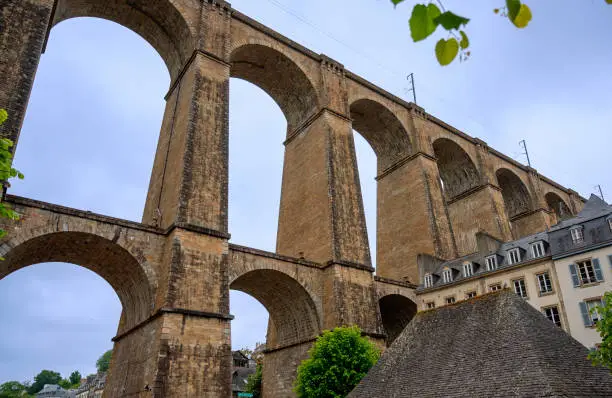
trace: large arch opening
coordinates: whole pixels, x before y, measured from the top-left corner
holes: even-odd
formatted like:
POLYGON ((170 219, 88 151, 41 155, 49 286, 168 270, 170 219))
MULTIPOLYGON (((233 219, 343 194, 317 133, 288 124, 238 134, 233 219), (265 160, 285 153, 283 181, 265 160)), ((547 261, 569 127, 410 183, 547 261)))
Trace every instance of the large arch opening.
POLYGON ((444 138, 440 138, 433 142, 434 153, 436 157, 445 196, 447 201, 452 199, 465 192, 480 185, 480 176, 477 169, 469 156, 458 144, 451 140, 444 138))
POLYGON ((381 227, 389 221, 382 219, 380 210, 381 202, 381 181, 375 181, 379 175, 402 159, 412 154, 412 145, 408 133, 399 119, 388 108, 377 102, 369 99, 360 99, 353 102, 350 106, 350 112, 353 130, 356 134, 354 138, 360 184, 365 215, 368 238, 373 266, 377 265, 381 227))
POLYGON ((389 347, 393 342, 401 333, 408 324, 417 313, 417 305, 413 301, 406 297, 398 294, 390 294, 379 299, 379 309, 381 314, 382 322, 387 338, 386 342, 389 347))
POLYGON ((377 156, 379 174, 403 158, 412 154, 412 147, 408 133, 396 115, 380 103, 367 99, 361 99, 354 102, 350 105, 350 113, 353 124, 353 129, 361 134, 371 146, 377 156))
POLYGON ((496 175, 499 187, 501 188, 505 206, 509 218, 511 218, 526 212, 532 210, 531 199, 530 195, 525 185, 519 177, 513 172, 504 168, 496 170, 496 175))
POLYGON ((258 270, 245 273, 231 282, 230 289, 237 290, 250 295, 259 301, 269 311, 271 328, 268 332, 267 348, 272 349, 308 340, 317 336, 320 331, 320 325, 316 307, 310 295, 299 282, 285 274, 274 270, 258 270))
POLYGON ((571 216, 571 211, 566 203, 560 196, 553 192, 550 192, 545 195, 545 199, 549 210, 555 217, 554 224, 560 221, 563 219, 571 216))
POLYGON ((154 293, 147 272, 151 272, 142 265, 126 250, 117 244, 111 241, 96 235, 82 232, 56 232, 41 235, 27 240, 17 245, 8 252, 4 261, 0 262, 0 279, 22 268, 39 263, 53 263, 57 262, 77 264, 94 272, 110 284, 117 294, 124 310, 121 328, 127 330, 145 319, 152 313, 154 293))
MULTIPOLYGON (((15 164, 26 176, 25 180, 16 182, 11 189, 11 193, 136 221, 141 219, 165 105, 164 96, 169 86, 170 77, 163 59, 156 50, 139 35, 115 22, 96 18, 73 18, 79 15, 111 16, 103 14, 113 8, 98 2, 96 7, 86 8, 86 1, 79 2, 59 2, 62 7, 56 20, 66 20, 52 29, 45 54, 41 58, 15 158, 15 164)), ((141 25, 131 27, 139 31, 146 27, 141 25)))
POLYGON ((2 338, 0 342, 0 384, 12 380, 23 382, 32 379, 45 368, 59 373, 64 379, 74 371, 79 371, 83 378, 97 372, 96 361, 106 351, 112 348, 111 338, 115 336, 122 308, 120 301, 115 291, 103 278, 91 271, 75 264, 59 263, 44 263, 28 266, 0 279, 0 323, 2 327, 2 338))
MULTIPOLYGON (((95 0, 59 0, 54 16, 53 25, 72 18, 83 17, 94 17, 112 21, 125 27, 141 36, 156 50, 163 59, 173 79, 177 77, 183 66, 192 54, 193 48, 193 36, 190 31, 188 23, 178 9, 168 0, 151 1, 141 0, 124 1, 120 0, 106 0, 102 2, 95 0)), ((115 41, 115 45, 121 44, 115 41)))
POLYGON ((280 52, 270 47, 257 44, 248 44, 239 47, 233 51, 230 57, 231 67, 231 76, 251 82, 261 88, 273 98, 282 110, 287 122, 287 133, 292 132, 314 114, 318 106, 316 91, 311 81, 295 62, 280 52))
POLYGON ((282 180, 284 148, 282 144, 286 131, 287 123, 282 111, 274 100, 264 91, 256 85, 234 77, 230 81, 229 121, 230 125, 229 144, 229 192, 228 221, 233 243, 269 251, 275 251, 276 243, 282 180))
MULTIPOLYGON (((5 256, 5 260, 0 263, 0 280, 23 268, 42 263, 66 263, 75 264, 94 272, 109 284, 118 297, 122 310, 117 335, 130 330, 149 318, 153 310, 155 291, 153 285, 154 271, 138 260, 129 252, 119 245, 103 237, 89 233, 79 232, 54 232, 42 234, 25 240, 17 239, 7 243, 12 248, 5 256)), ((130 334, 124 339, 118 340, 113 347, 114 357, 111 371, 127 375, 132 375, 133 379, 127 384, 141 384, 137 374, 140 369, 133 363, 138 363, 143 367, 145 362, 155 360, 154 348, 145 337, 130 334)), ((34 277, 45 270, 40 267, 29 274, 34 277)), ((47 305, 51 305, 57 297, 49 297, 47 305)), ((87 317, 87 313, 82 313, 82 317, 87 317)), ((93 290, 90 294, 96 294, 93 290)))
MULTIPOLYGON (((316 306, 308 291, 297 281, 283 272, 269 269, 263 269, 245 272, 230 282, 230 289, 242 293, 238 295, 234 293, 233 298, 237 298, 240 304, 250 304, 249 308, 235 309, 231 303, 232 312, 236 315, 236 319, 232 322, 232 334, 240 318, 240 313, 244 314, 258 309, 254 303, 248 303, 241 295, 245 294, 256 300, 268 311, 267 330, 263 355, 263 386, 264 396, 284 396, 291 390, 294 382, 298 365, 304 359, 313 340, 321 331, 320 320, 316 306)), ((233 341, 234 349, 243 344, 233 341)), ((261 319, 254 330, 260 331, 261 319)))

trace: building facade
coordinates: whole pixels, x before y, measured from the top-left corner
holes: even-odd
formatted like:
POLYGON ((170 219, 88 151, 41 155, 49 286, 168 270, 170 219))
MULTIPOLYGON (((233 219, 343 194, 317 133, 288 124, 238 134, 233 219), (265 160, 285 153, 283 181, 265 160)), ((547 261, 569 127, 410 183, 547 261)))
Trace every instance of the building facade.
POLYGON ((612 207, 596 196, 592 196, 578 216, 561 222, 551 229, 549 234, 553 259, 558 277, 567 316, 569 322, 568 326, 570 334, 584 345, 592 348, 602 340, 594 327, 599 318, 599 314, 593 309, 602 304, 602 296, 607 292, 612 291, 612 207))
POLYGON ((469 255, 449 261, 443 261, 431 256, 421 255, 418 260, 422 280, 417 290, 419 310, 426 310, 470 299, 486 293, 507 288, 512 290, 541 312, 551 321, 571 335, 586 347, 593 347, 601 341, 595 326, 599 316, 593 308, 601 304, 603 295, 612 289, 612 207, 596 196, 592 196, 577 216, 560 221, 549 230, 527 236, 518 240, 504 243, 485 233, 477 233, 478 251, 469 255))

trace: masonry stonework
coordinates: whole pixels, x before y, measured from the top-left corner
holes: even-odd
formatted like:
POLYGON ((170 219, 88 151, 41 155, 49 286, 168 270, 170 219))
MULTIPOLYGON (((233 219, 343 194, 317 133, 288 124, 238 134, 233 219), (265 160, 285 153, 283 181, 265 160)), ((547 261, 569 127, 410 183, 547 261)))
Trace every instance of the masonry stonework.
POLYGON ((342 64, 293 42, 235 10, 223 0, 0 0, 0 106, 8 109, 10 120, 0 127, 0 134, 17 142, 38 64, 54 25, 73 17, 98 17, 117 22, 139 34, 155 48, 166 63, 171 80, 142 222, 134 223, 9 195, 6 200, 23 216, 20 222, 0 222, 10 233, 0 242, 0 278, 31 264, 53 261, 71 262, 93 270, 111 284, 123 305, 105 397, 230 397, 231 365, 229 289, 242 290, 259 300, 270 313, 264 369, 264 396, 290 398, 297 366, 322 330, 353 323, 381 347, 393 340, 416 313, 415 287, 420 281, 416 256, 422 254, 448 260, 477 250, 475 232, 483 232, 504 241, 543 229, 568 212, 575 215, 582 205, 580 196, 426 113, 424 109, 393 96, 344 68, 342 64), (259 86, 277 102, 288 122, 276 254, 229 244, 227 204, 228 190, 229 78, 241 78, 259 86), (376 276, 370 255, 352 131, 363 135, 378 157, 377 254, 376 276))

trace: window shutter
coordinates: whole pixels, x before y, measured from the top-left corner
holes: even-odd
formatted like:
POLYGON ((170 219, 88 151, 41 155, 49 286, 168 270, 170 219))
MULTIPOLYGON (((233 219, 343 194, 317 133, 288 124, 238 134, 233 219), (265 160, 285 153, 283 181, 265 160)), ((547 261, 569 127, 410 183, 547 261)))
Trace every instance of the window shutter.
POLYGON ((587 305, 584 301, 579 303, 581 313, 583 318, 584 326, 588 327, 592 326, 592 322, 589 313, 587 305))
POLYGON ((608 259, 611 267, 612 267, 612 255, 608 255, 608 259))
POLYGON ((600 266, 599 259, 595 258, 593 258, 592 261, 595 274, 597 282, 598 281, 603 281, 603 274, 600 266))
POLYGON ((573 286, 576 287, 580 286, 580 280, 577 273, 576 266, 575 264, 569 264, 570 275, 571 275, 573 283, 573 286))

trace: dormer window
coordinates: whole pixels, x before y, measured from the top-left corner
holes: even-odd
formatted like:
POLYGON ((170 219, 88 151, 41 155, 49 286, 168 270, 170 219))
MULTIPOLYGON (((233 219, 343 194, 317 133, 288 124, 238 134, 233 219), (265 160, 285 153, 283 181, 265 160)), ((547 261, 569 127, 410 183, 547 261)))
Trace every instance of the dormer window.
POLYGON ((433 286, 433 276, 430 274, 426 274, 424 277, 424 286, 425 288, 429 288, 433 286))
POLYGON ((496 269, 497 269, 498 264, 497 255, 492 255, 487 257, 486 257, 485 261, 486 263, 486 267, 487 271, 492 271, 496 269))
POLYGON ((508 264, 510 265, 518 263, 521 261, 520 249, 519 248, 515 248, 508 251, 508 257, 507 255, 508 264))
POLYGON ((452 270, 448 268, 446 268, 442 273, 442 278, 444 283, 448 283, 452 282, 452 270))
POLYGON ((473 275, 473 265, 471 262, 467 262, 463 264, 463 277, 467 278, 473 275))
POLYGON ((571 236, 574 244, 582 243, 584 240, 583 231, 583 227, 581 226, 576 226, 571 228, 570 229, 571 236))
POLYGON ((611 232, 612 230, 612 216, 609 216, 607 219, 608 225, 611 232))
POLYGON ((536 258, 543 257, 545 253, 544 244, 542 241, 538 241, 531 244, 531 249, 533 258, 536 258))

